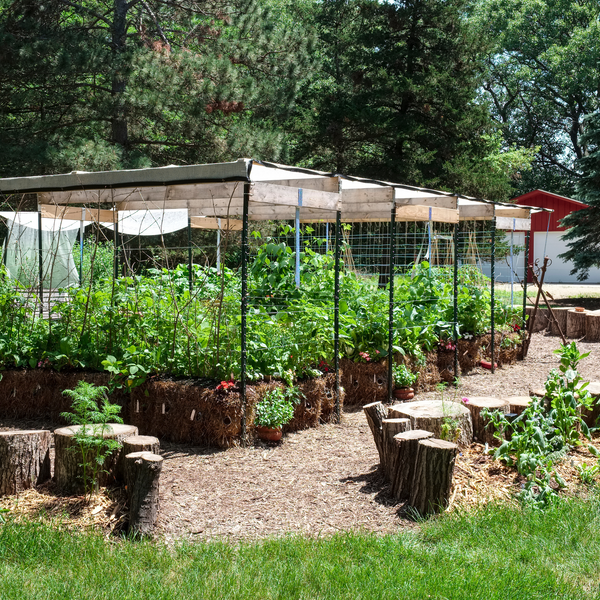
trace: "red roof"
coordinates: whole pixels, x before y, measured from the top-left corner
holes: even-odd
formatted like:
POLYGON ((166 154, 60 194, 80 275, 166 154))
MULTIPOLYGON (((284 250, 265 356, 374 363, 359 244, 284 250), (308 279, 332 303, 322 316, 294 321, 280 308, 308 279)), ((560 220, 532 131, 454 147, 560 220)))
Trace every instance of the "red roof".
POLYGON ((572 212, 586 208, 587 205, 577 200, 542 190, 534 190, 512 200, 513 203, 552 209, 553 213, 540 213, 532 214, 531 219, 531 231, 564 231, 564 228, 559 225, 560 220, 572 212))

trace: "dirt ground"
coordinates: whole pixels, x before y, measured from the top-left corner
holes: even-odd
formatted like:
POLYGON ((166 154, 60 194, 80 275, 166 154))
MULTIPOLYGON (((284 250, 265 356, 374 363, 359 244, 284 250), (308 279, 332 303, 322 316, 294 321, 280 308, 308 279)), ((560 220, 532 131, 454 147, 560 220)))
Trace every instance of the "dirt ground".
MULTIPOLYGON (((280 444, 256 443, 253 447, 223 450, 163 444, 161 452, 165 460, 160 482, 161 506, 158 532, 166 541, 183 538, 200 539, 224 538, 230 540, 258 538, 271 535, 298 534, 320 535, 350 529, 378 532, 392 532, 415 526, 404 514, 402 505, 390 497, 389 490, 378 469, 378 456, 364 413, 360 410, 344 410, 342 422, 287 435, 280 444)), ((557 357, 553 352, 559 345, 559 338, 534 334, 527 360, 497 370, 495 374, 479 368, 461 378, 455 397, 526 395, 543 384, 550 369, 557 366, 557 357)), ((41 501, 46 515, 72 515, 67 518, 117 531, 126 518, 121 494, 114 492, 96 499, 86 508, 80 499, 59 498, 55 494, 51 483, 41 489, 1 500, 0 505, 11 509, 12 515, 34 512, 41 501)), ((455 472, 452 506, 468 505, 494 497, 510 498, 521 482, 515 473, 483 454, 481 445, 474 444, 459 455, 455 472)), ((591 355, 581 363, 581 372, 587 379, 600 381, 600 344, 578 343, 580 351, 590 351, 591 355)), ((567 461, 561 474, 569 480, 575 481, 574 467, 583 461, 592 462, 586 450, 582 450, 567 461)), ((28 429, 34 424, 0 421, 0 429, 18 426, 28 429)), ((417 395, 419 400, 439 398, 440 391, 417 395)), ((444 397, 450 399, 456 393, 449 388, 444 397)))

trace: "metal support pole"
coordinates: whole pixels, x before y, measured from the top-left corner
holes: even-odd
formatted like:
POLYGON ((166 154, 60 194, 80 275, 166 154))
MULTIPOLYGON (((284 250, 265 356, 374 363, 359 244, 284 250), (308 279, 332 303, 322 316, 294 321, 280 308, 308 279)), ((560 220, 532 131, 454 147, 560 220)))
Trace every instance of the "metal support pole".
POLYGON ((241 440, 244 446, 247 442, 247 435, 246 412, 247 407, 246 386, 247 348, 246 349, 248 299, 247 294, 247 267, 249 247, 248 244, 248 215, 250 192, 250 183, 244 183, 243 196, 243 209, 242 242, 241 247, 242 253, 241 278, 242 276, 241 289, 241 365, 240 394, 242 407, 241 426, 241 440))
POLYGON ((341 210, 336 212, 335 254, 335 272, 334 295, 334 355, 335 381, 335 406, 337 423, 341 423, 341 405, 340 384, 339 361, 339 290, 340 268, 341 246, 341 210))
POLYGON ((428 223, 428 255, 429 273, 431 276, 432 266, 432 245, 431 222, 431 218, 432 210, 430 207, 429 210, 430 219, 428 223))
POLYGON ((527 230, 525 238, 525 259, 523 275, 523 311, 522 315, 523 321, 523 327, 525 330, 526 320, 527 294, 528 269, 529 257, 530 233, 531 232, 527 230))
POLYGON ((494 315, 495 309, 495 249, 496 227, 496 217, 494 216, 492 220, 491 239, 491 372, 495 373, 495 319, 494 315))
POLYGON ((39 282, 40 304, 39 310, 40 312, 40 317, 43 317, 43 258, 42 235, 42 215, 41 210, 42 209, 38 208, 38 250, 39 272, 39 282))
POLYGON ((394 206, 391 211, 390 228, 389 263, 389 307, 388 340, 388 400, 391 404, 393 400, 393 391, 394 387, 393 380, 393 364, 394 354, 393 350, 394 332, 394 270, 395 266, 396 224, 396 212, 394 206))
POLYGON ((85 223, 86 211, 85 207, 82 207, 82 211, 80 223, 80 267, 79 271, 80 281, 80 286, 84 285, 83 284, 83 269, 84 249, 83 251, 84 237, 85 223))
POLYGON ((188 223, 187 227, 188 243, 188 278, 189 290, 191 294, 193 287, 193 270, 192 247, 192 237, 191 218, 188 210, 188 223))
POLYGON ((113 233, 114 255, 114 279, 118 279, 119 268, 118 251, 119 253, 118 244, 118 213, 114 213, 116 214, 116 219, 114 228, 113 233))
POLYGON ((217 218, 217 223, 218 227, 217 232, 217 256, 216 263, 217 273, 220 274, 221 272, 220 266, 221 264, 221 218, 217 218))
POLYGON ((329 251, 329 222, 326 222, 326 253, 330 252, 329 251))
POLYGON ((458 248, 458 224, 455 222, 453 235, 454 241, 454 258, 453 281, 453 339, 455 348, 454 349, 454 371, 455 383, 458 379, 458 348, 457 344, 458 340, 458 259, 459 255, 458 248))
POLYGON ((302 190, 301 187, 298 191, 298 206, 295 212, 295 283, 297 288, 301 287, 300 286, 300 208, 302 205, 302 190))
POLYGON ((515 219, 513 219, 513 230, 511 231, 510 244, 510 272, 511 270, 510 279, 510 286, 511 284, 510 293, 510 299, 511 309, 514 305, 514 233, 515 219))

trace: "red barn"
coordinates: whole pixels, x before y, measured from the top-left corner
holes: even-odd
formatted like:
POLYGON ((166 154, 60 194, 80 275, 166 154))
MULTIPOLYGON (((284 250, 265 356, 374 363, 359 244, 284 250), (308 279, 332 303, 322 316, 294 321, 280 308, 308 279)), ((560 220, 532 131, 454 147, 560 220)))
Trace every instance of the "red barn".
MULTIPOLYGON (((559 258, 558 255, 568 250, 566 243, 561 238, 565 228, 560 226, 560 220, 573 211, 584 209, 586 205, 579 201, 541 190, 535 190, 511 200, 514 203, 551 209, 552 213, 543 212, 532 214, 531 219, 531 232, 529 254, 530 264, 539 258, 541 265, 545 253, 553 261, 547 272, 545 280, 549 283, 577 283, 577 277, 569 274, 573 267, 572 263, 559 258)), ((600 269, 591 269, 587 283, 600 283, 600 269)))

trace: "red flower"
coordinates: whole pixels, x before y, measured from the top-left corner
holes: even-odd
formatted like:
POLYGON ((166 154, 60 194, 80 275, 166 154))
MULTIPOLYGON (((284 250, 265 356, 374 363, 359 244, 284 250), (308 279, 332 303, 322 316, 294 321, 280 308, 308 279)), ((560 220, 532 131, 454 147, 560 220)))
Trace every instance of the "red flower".
POLYGON ((227 391, 235 387, 235 383, 233 379, 228 381, 221 381, 221 383, 215 387, 216 391, 227 391))

